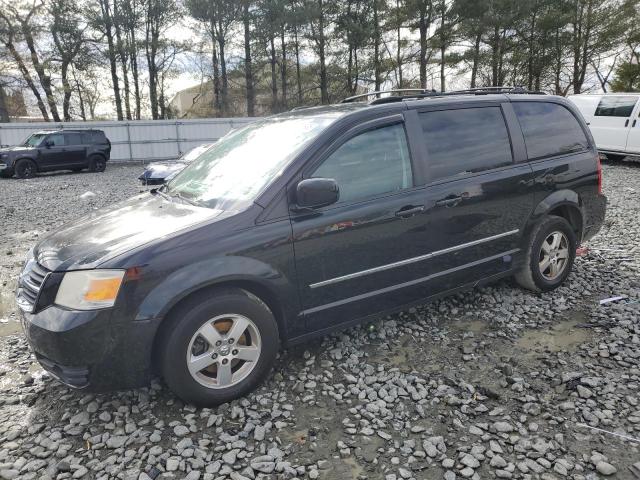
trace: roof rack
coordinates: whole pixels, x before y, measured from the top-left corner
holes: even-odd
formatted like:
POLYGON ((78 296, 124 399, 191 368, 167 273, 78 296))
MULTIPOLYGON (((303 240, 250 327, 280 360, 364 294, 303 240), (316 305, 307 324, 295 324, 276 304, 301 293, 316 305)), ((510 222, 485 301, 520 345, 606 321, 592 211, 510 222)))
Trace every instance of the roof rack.
POLYGON ((444 92, 436 92, 435 90, 415 89, 405 89, 377 91, 346 98, 340 103, 347 103, 352 102, 361 98, 387 93, 396 93, 411 92, 406 95, 392 95, 385 97, 376 98, 367 103, 373 105, 397 102, 409 99, 414 99, 461 95, 477 95, 500 94, 521 94, 546 95, 546 92, 538 91, 528 90, 520 86, 509 87, 499 86, 495 87, 482 87, 444 92))

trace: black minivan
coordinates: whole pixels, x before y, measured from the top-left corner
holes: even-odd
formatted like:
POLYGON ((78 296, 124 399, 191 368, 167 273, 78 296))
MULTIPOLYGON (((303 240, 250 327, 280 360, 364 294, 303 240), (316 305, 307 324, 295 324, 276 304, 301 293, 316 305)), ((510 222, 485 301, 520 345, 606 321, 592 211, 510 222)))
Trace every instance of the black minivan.
POLYGON ((418 93, 298 110, 262 119, 228 135, 164 186, 91 214, 54 232, 34 247, 21 274, 17 295, 27 339, 41 365, 68 386, 101 390, 139 386, 159 373, 177 395, 197 405, 211 405, 229 401, 254 389, 267 376, 281 344, 290 344, 418 303, 512 275, 526 289, 548 292, 563 283, 571 271, 577 246, 597 233, 604 219, 606 201, 601 190, 601 170, 594 142, 582 117, 566 99, 552 96, 478 90, 452 94, 418 93))

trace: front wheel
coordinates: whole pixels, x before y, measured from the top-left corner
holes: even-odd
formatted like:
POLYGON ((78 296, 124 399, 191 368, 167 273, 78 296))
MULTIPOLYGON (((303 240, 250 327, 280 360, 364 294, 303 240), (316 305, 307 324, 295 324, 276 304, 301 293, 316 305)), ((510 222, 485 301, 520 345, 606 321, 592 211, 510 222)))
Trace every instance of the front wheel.
POLYGON ((32 160, 28 159, 21 159, 16 162, 15 168, 15 173, 16 177, 22 179, 31 178, 35 176, 37 172, 37 166, 32 160))
POLYGON ((165 327, 160 355, 164 379, 173 392, 187 402, 202 406, 211 406, 227 402, 246 394, 255 388, 265 379, 275 360, 279 346, 278 328, 273 314, 263 302, 248 292, 240 289, 224 289, 205 296, 197 296, 177 308, 171 315, 165 327))
POLYGON ((518 284, 527 289, 538 292, 552 290, 560 286, 566 279, 570 273, 575 259, 577 244, 576 234, 566 219, 556 216, 548 216, 542 220, 534 230, 529 240, 525 263, 515 277, 518 284))

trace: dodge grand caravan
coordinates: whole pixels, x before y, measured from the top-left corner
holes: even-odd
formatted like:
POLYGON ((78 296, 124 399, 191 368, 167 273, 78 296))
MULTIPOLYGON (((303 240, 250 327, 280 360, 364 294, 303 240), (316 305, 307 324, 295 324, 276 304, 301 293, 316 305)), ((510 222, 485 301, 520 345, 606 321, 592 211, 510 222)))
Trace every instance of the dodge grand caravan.
POLYGON ((17 293, 25 334, 39 362, 59 380, 74 387, 100 390, 138 386, 159 373, 176 394, 195 405, 211 405, 231 400, 252 390, 267 376, 281 344, 290 344, 418 303, 509 276, 530 291, 549 291, 561 285, 570 273, 577 246, 598 232, 606 212, 598 156, 587 126, 572 104, 560 97, 505 91, 474 90, 454 94, 414 93, 298 110, 259 120, 226 136, 167 184, 66 225, 36 244, 26 262, 17 293))

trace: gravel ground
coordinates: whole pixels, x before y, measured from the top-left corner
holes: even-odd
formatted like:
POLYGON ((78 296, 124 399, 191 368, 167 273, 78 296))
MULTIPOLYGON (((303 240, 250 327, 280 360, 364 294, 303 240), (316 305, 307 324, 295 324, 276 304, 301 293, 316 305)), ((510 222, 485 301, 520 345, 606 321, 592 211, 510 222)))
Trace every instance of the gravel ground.
POLYGON ((26 181, 0 180, 0 435, 0 479, 126 478, 130 479, 167 478, 244 480, 264 478, 357 479, 554 478, 592 479, 604 476, 636 478, 633 465, 640 467, 640 334, 640 290, 640 165, 610 164, 604 167, 605 189, 610 201, 606 225, 577 263, 567 285, 550 294, 532 295, 507 282, 456 296, 282 352, 273 374, 258 391, 247 397, 214 409, 197 409, 178 400, 159 381, 144 389, 93 396, 61 386, 40 369, 28 350, 16 320, 13 292, 24 254, 40 235, 88 211, 141 191, 135 180, 140 167, 111 167, 105 174, 54 174, 26 181), (630 301, 599 305, 599 300, 615 295, 628 295, 630 301))

